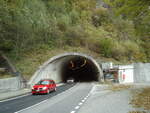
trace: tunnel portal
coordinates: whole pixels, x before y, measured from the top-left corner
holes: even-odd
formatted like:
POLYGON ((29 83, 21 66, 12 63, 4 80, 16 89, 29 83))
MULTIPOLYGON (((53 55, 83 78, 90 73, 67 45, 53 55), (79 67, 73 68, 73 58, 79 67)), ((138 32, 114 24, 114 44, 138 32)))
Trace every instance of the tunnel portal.
POLYGON ((61 74, 62 80, 63 82, 67 82, 67 80, 71 78, 74 79, 75 82, 83 82, 98 81, 98 71, 93 63, 87 59, 83 57, 76 56, 72 58, 68 61, 62 65, 62 70, 61 74))
POLYGON ((65 82, 67 82, 68 79, 74 79, 75 82, 85 82, 100 81, 102 76, 102 72, 100 67, 98 63, 91 57, 84 54, 78 53, 68 53, 64 54, 53 57, 42 65, 43 66, 40 66, 39 70, 37 70, 31 79, 30 78, 29 84, 32 85, 38 82, 39 80, 47 78, 52 79, 56 81, 56 83, 65 82))

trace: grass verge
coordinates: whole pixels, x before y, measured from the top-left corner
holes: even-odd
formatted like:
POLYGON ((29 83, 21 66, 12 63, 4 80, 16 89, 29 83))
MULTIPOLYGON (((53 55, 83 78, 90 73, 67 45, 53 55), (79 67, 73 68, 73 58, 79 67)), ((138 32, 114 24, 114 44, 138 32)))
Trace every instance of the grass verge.
POLYGON ((131 111, 128 113, 147 113, 144 111, 131 111))
MULTIPOLYGON (((141 92, 137 93, 134 94, 130 104, 134 105, 133 106, 133 107, 138 108, 143 108, 145 110, 149 110, 150 112, 150 87, 146 87, 148 88, 143 88, 141 92)), ((147 113, 143 111, 142 113, 147 113)), ((138 112, 136 113, 140 113, 142 112, 138 112)))
POLYGON ((128 89, 132 87, 132 85, 125 85, 121 84, 113 85, 114 84, 110 85, 111 86, 107 89, 114 91, 120 91, 128 89))
POLYGON ((0 74, 0 79, 10 78, 11 77, 15 77, 10 74, 0 74))

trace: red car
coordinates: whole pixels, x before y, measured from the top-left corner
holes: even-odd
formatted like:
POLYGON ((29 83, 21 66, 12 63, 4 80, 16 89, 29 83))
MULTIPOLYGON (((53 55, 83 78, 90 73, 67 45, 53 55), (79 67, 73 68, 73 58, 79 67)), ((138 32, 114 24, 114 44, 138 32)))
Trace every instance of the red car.
POLYGON ((48 94, 52 91, 56 91, 56 85, 54 81, 55 80, 46 79, 42 79, 44 80, 41 80, 36 84, 32 87, 32 92, 33 96, 35 94, 48 94))

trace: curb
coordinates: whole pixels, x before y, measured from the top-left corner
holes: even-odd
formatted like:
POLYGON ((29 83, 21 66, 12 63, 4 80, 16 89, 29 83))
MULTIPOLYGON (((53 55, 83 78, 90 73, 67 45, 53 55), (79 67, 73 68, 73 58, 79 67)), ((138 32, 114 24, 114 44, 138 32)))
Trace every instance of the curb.
POLYGON ((12 91, 11 91, 3 93, 0 94, 0 102, 3 101, 7 100, 6 101, 9 99, 14 98, 20 96, 27 95, 25 94, 30 94, 31 90, 29 89, 20 89, 22 90, 12 91))
MULTIPOLYGON (((17 98, 19 96, 24 96, 28 94, 30 94, 31 90, 32 89, 20 89, 22 90, 13 91, 9 91, 4 93, 0 93, 0 102, 10 100, 8 99, 12 99, 16 97, 17 98)), ((55 85, 58 87, 64 85, 64 83, 60 83, 55 85)))

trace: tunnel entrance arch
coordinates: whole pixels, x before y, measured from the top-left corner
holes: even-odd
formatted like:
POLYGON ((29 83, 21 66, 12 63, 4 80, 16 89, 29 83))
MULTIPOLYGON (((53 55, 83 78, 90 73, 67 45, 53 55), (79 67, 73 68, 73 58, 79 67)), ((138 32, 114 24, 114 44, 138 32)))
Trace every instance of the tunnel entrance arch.
POLYGON ((65 53, 63 54, 62 54, 55 56, 51 58, 47 61, 41 66, 39 68, 32 77, 29 82, 29 85, 32 85, 36 83, 40 80, 46 78, 52 79, 56 81, 56 83, 62 82, 66 82, 69 78, 73 78, 75 81, 76 82, 85 82, 96 81, 100 81, 102 77, 102 71, 99 65, 96 61, 96 60, 92 58, 92 57, 85 54, 79 53, 65 53))

